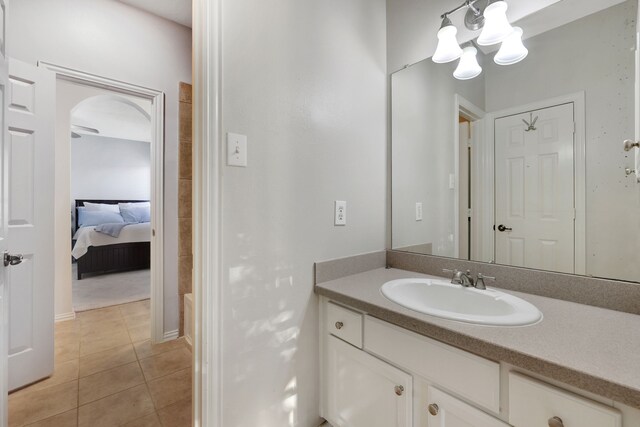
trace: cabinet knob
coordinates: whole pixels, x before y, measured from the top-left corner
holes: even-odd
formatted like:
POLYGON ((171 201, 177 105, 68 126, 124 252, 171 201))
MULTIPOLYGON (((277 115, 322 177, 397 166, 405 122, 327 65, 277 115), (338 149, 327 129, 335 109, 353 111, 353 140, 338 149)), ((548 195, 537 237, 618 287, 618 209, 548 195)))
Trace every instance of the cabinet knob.
POLYGON ((404 387, 402 385, 399 385, 395 386, 394 390, 397 396, 402 396, 404 391, 404 387))
POLYGON ((339 321, 338 320, 335 324, 336 329, 340 330, 344 325, 343 322, 339 321))
POLYGON ((625 140, 623 143, 624 152, 625 151, 629 151, 634 148, 640 148, 640 142, 632 140, 625 140))
POLYGON ((439 408, 437 404, 433 403, 434 404, 429 404, 428 409, 429 413, 434 416, 438 415, 439 411, 439 408))
POLYGON ((560 417, 554 416, 548 420, 548 426, 551 427, 564 427, 564 425, 562 420, 560 417))

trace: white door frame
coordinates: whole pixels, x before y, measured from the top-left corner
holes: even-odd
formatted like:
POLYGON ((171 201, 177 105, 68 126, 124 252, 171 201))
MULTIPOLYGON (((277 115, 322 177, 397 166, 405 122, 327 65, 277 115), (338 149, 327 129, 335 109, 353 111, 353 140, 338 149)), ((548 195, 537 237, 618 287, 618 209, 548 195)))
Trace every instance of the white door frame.
POLYGON ((194 357, 193 410, 195 427, 223 427, 222 382, 222 342, 222 252, 221 247, 222 237, 221 214, 222 208, 221 185, 222 163, 221 122, 221 60, 221 0, 193 0, 193 57, 194 61, 193 78, 194 137, 193 142, 193 244, 194 340, 193 353, 194 357))
POLYGON ((164 274, 163 270, 164 260, 164 242, 163 238, 164 220, 164 92, 131 84, 88 73, 41 61, 37 65, 57 74, 55 78, 74 82, 88 86, 101 88, 146 99, 151 101, 151 206, 151 226, 152 230, 151 251, 151 338, 154 342, 165 342, 164 325, 164 274))
MULTIPOLYGON (((454 253, 456 258, 461 258, 459 251, 459 233, 460 235, 458 216, 459 218, 460 167, 459 162, 460 149, 459 132, 459 117, 461 115, 473 122, 482 123, 482 120, 485 116, 485 112, 481 109, 460 95, 454 94, 454 115, 453 119, 454 135, 453 139, 454 149, 454 171, 455 177, 454 200, 454 213, 456 220, 454 223, 454 253)), ((474 174, 471 178, 472 186, 469 190, 472 195, 472 202, 477 200, 475 196, 477 192, 473 191, 476 183, 480 177, 477 172, 484 170, 477 167, 477 161, 474 160, 474 174)), ((472 230, 472 240, 475 241, 476 233, 474 233, 475 226, 472 230)), ((479 139, 474 139, 481 146, 483 145, 479 139)), ((481 130, 478 130, 477 135, 482 135, 481 130)), ((475 242, 469 242, 470 246, 473 243, 475 247, 475 242)), ((474 156, 475 160, 479 156, 474 156)))
MULTIPOLYGON (((503 117, 515 115, 534 110, 542 109, 569 103, 574 103, 574 120, 575 124, 574 145, 574 195, 575 211, 574 260, 574 274, 586 275, 586 129, 585 91, 570 94, 556 97, 498 111, 487 114, 486 127, 486 139, 491 145, 490 155, 495 156, 495 120, 503 117)), ((493 183, 489 193, 486 185, 483 189, 483 194, 491 194, 494 200, 491 204, 491 211, 484 211, 483 215, 490 214, 489 218, 494 221, 493 213, 495 201, 493 183)), ((491 246, 491 254, 484 253, 483 257, 489 256, 494 260, 494 242, 491 246)), ((495 239, 485 239, 493 242, 495 239)))

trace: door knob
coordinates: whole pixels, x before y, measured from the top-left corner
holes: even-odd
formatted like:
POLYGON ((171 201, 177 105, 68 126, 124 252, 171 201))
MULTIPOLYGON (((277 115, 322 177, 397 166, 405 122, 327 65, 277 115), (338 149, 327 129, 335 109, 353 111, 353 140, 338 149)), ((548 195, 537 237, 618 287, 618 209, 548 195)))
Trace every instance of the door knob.
POLYGON ((23 255, 19 254, 15 255, 9 254, 8 252, 4 252, 4 265, 5 267, 10 265, 13 266, 22 263, 23 259, 23 255))
POLYGON ((434 416, 438 415, 439 412, 439 408, 437 404, 433 403, 428 406, 428 410, 430 414, 434 416))
POLYGON ((631 140, 628 139, 623 142, 623 145, 624 151, 629 151, 633 148, 640 148, 640 142, 631 140))
POLYGON ((335 324, 335 328, 339 330, 344 326, 343 322, 339 321, 338 320, 335 324))
POLYGON ((512 231, 512 228, 509 228, 505 226, 502 224, 501 223, 498 227, 498 231, 503 232, 508 231, 512 231))
POLYGON ((551 427, 564 427, 564 425, 562 420, 560 417, 554 416, 548 420, 548 426, 551 427))

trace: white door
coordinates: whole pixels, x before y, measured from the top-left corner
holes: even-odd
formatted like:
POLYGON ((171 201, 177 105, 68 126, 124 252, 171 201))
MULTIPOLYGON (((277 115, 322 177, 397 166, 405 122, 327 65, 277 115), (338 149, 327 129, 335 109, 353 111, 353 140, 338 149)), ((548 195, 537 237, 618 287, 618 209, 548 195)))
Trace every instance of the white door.
POLYGON ((327 412, 326 417, 334 427, 412 427, 412 401, 413 397, 411 376, 384 362, 330 335, 327 340, 327 365, 326 374, 327 386, 326 392, 327 412))
POLYGON ((495 120, 495 239, 496 263, 570 273, 574 273, 574 222, 575 218, 574 183, 574 123, 573 102, 531 112, 502 118, 495 120))
POLYGON ((53 331, 54 313, 54 212, 54 136, 55 114, 55 75, 47 71, 9 58, 9 72, 7 92, 8 102, 6 119, 8 130, 5 152, 8 156, 5 160, 8 191, 3 200, 8 203, 7 216, 7 247, 10 252, 23 255, 25 261, 7 269, 6 283, 9 309, 8 324, 9 329, 8 342, 8 381, 9 391, 18 388, 53 374, 54 361, 53 331))
POLYGON ((429 385, 427 395, 427 404, 425 409, 428 413, 428 427, 509 427, 507 424, 429 385))
MULTIPOLYGON (((6 120, 5 113, 7 109, 8 66, 6 55, 6 14, 8 5, 6 0, 0 0, 0 106, 1 110, 0 115, 0 254, 4 254, 8 247, 7 242, 7 214, 8 210, 7 197, 7 179, 8 173, 6 165, 8 147, 6 143, 8 134, 8 130, 5 124, 6 120)), ((8 383, 8 366, 7 362, 8 346, 8 324, 7 269, 0 261, 0 427, 8 426, 8 409, 7 405, 8 383)))

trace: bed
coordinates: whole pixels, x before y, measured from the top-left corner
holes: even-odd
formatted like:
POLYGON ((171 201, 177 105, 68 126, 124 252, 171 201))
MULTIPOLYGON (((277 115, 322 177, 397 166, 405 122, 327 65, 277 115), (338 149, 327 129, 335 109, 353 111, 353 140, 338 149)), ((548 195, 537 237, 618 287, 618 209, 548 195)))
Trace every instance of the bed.
POLYGON ((98 232, 91 226, 79 227, 78 220, 78 208, 83 207, 85 202, 92 203, 109 204, 147 202, 140 200, 96 200, 82 199, 75 202, 75 221, 72 255, 77 261, 77 279, 81 280, 84 274, 101 274, 119 272, 150 268, 150 248, 151 228, 149 222, 128 225, 122 230, 117 238, 98 232))

